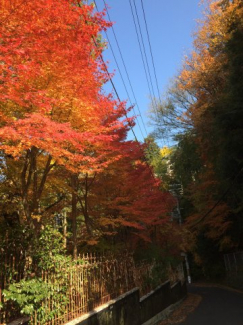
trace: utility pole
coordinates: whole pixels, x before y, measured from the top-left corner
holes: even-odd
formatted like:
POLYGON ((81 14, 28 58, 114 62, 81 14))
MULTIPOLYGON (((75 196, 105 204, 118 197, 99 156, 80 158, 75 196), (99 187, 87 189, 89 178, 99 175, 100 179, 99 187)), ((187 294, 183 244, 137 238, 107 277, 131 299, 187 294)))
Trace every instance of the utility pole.
MULTIPOLYGON (((179 197, 177 192, 180 192, 181 195, 183 191, 182 186, 181 184, 172 184, 171 187, 170 193, 173 195, 176 201, 176 212, 179 225, 182 226, 182 220, 179 203, 179 197)), ((182 256, 184 257, 185 261, 187 276, 187 280, 190 285, 191 283, 191 281, 190 268, 187 254, 186 252, 182 252, 181 255, 182 256)))

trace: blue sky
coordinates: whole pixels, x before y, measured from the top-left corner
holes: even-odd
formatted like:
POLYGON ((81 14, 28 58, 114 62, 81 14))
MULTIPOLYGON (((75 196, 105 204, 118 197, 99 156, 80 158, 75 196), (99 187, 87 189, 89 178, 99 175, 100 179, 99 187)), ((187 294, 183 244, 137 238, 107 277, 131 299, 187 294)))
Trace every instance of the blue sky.
MULTIPOLYGON (((143 0, 144 11, 145 11, 158 82, 158 87, 161 94, 165 91, 170 79, 172 79, 180 69, 183 56, 192 49, 192 37, 197 25, 196 21, 201 15, 202 8, 199 4, 199 0, 143 0)), ((138 116, 140 127, 137 124, 134 128, 135 133, 139 141, 143 141, 143 137, 153 129, 149 124, 148 113, 150 103, 148 86, 141 56, 129 0, 105 0, 109 7, 108 11, 111 19, 114 23, 113 27, 120 47, 137 103, 139 107, 143 120, 138 116), (146 130, 142 127, 144 122, 146 130)), ((121 100, 126 100, 128 96, 123 84, 110 48, 108 43, 108 48, 104 53, 104 59, 109 62, 109 72, 116 72, 113 81, 121 100)), ((155 94, 158 95, 149 48, 143 15, 141 0, 135 0, 150 69, 151 76, 155 94)), ((107 33, 125 82, 132 103, 136 103, 128 80, 125 71, 113 33, 110 28, 107 33)), ((99 10, 104 8, 103 0, 95 0, 99 10)), ((113 91, 110 83, 105 86, 106 91, 113 91)), ((133 135, 129 132, 128 139, 134 139, 133 135)), ((139 115, 137 106, 135 106, 135 113, 139 115)), ((135 9, 133 0, 131 0, 133 9, 135 9)), ((135 18, 136 14, 134 10, 135 18)))

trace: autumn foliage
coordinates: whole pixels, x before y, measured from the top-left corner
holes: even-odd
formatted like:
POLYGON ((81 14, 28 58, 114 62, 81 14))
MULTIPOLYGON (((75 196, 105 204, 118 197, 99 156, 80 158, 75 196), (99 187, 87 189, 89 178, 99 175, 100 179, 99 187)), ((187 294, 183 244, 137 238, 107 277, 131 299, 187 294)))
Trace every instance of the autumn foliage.
POLYGON ((30 1, 14 1, 2 8, 1 19, 2 24, 1 35, 1 118, 2 123, 1 136, 2 142, 1 147, 7 153, 15 157, 33 145, 49 153, 59 163, 70 169, 75 169, 75 164, 82 165, 85 170, 96 166, 105 163, 103 157, 95 158, 92 151, 98 149, 102 143, 107 142, 107 149, 115 137, 115 133, 125 126, 117 120, 124 114, 124 104, 119 104, 110 98, 102 95, 100 89, 106 77, 102 70, 100 59, 101 47, 94 45, 100 31, 108 26, 100 14, 93 15, 91 5, 74 6, 70 1, 61 1, 57 4, 51 1, 43 1, 36 4, 30 1))
POLYGON ((243 81, 242 77, 243 67, 243 10, 242 1, 238 0, 231 1, 223 0, 213 1, 204 1, 204 15, 194 36, 193 50, 185 57, 181 70, 168 92, 168 96, 160 111, 161 115, 169 119, 169 126, 176 126, 174 132, 177 143, 170 158, 173 171, 173 179, 175 183, 180 183, 183 189, 181 200, 182 213, 190 244, 190 248, 201 268, 203 275, 210 276, 214 270, 213 264, 219 263, 215 268, 223 273, 222 252, 243 248, 242 208, 243 204, 242 198, 243 164, 243 158, 241 146, 243 136, 242 119, 243 121, 242 93, 243 81))
MULTIPOLYGON (((195 134, 194 140, 197 146, 197 153, 201 160, 201 167, 196 184, 192 184, 193 202, 196 209, 194 214, 187 220, 190 225, 204 230, 211 239, 218 240, 221 249, 237 244, 232 236, 232 228, 235 221, 233 216, 236 202, 233 203, 232 196, 238 196, 240 189, 239 185, 241 181, 242 155, 237 148, 242 134, 242 125, 238 124, 242 117, 242 103, 239 88, 243 78, 239 76, 242 70, 242 47, 239 42, 242 37, 242 5, 240 1, 212 1, 206 9, 204 19, 196 35, 194 43, 194 51, 185 60, 183 68, 178 81, 178 87, 182 90, 193 94, 195 100, 194 104, 190 106, 189 111, 195 134), (212 213, 207 212, 213 207, 212 213)), ((241 198, 237 203, 241 206, 241 198)), ((237 238, 238 244, 242 241, 237 238)))
POLYGON ((115 100, 111 94, 105 94, 102 89, 103 84, 109 80, 101 55, 104 48, 100 33, 111 25, 104 20, 104 13, 94 13, 93 6, 82 2, 77 3, 67 0, 41 0, 36 2, 28 0, 2 1, 0 12, 0 127, 1 173, 0 186, 1 222, 9 226, 27 224, 37 232, 43 223, 50 222, 56 214, 65 214, 70 221, 71 231, 70 243, 76 256, 79 245, 98 243, 100 238, 126 232, 128 237, 135 235, 150 241, 153 227, 163 226, 168 221, 168 217, 173 201, 169 195, 159 190, 159 183, 144 160, 143 145, 130 141, 125 141, 127 132, 134 121, 126 117, 126 103, 115 100))

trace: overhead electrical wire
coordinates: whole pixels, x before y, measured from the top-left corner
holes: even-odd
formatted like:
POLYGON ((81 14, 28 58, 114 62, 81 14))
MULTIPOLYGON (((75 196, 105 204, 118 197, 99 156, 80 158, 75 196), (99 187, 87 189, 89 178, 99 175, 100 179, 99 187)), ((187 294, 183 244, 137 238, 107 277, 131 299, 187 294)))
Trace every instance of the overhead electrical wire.
MULTIPOLYGON (((100 54, 100 57, 103 63, 108 76, 113 88, 116 95, 119 101, 120 103, 121 101, 115 86, 113 82, 109 72, 103 58, 102 54, 100 54)), ((128 123, 136 141, 138 142, 138 140, 134 131, 133 127, 129 121, 128 122, 128 123)), ((147 165, 149 168, 150 173, 154 180, 156 180, 156 178, 152 170, 152 168, 148 163, 147 161, 147 165)), ((126 111, 124 109, 125 113, 125 116, 128 118, 126 111)), ((142 150, 141 147, 140 150, 142 150)))
POLYGON ((144 138, 144 135, 142 130, 138 119, 136 115, 136 113, 129 94, 122 74, 118 63, 112 46, 111 45, 109 38, 106 32, 107 41, 108 40, 113 57, 117 66, 118 70, 119 73, 124 87, 129 101, 130 103, 135 116, 136 116, 136 118, 138 126, 143 138, 144 138))
MULTIPOLYGON (((99 54, 99 56, 103 64, 103 65, 108 77, 114 91, 119 102, 121 102, 121 100, 118 93, 113 81, 107 67, 102 54, 99 54)), ((124 113, 126 117, 128 120, 128 124, 130 128, 131 132, 132 132, 135 139, 135 141, 139 142, 138 141, 137 137, 133 128, 133 126, 129 120, 126 110, 124 108, 124 113)), ((147 163, 148 166, 152 177, 156 180, 156 178, 152 170, 150 165, 147 163)), ((93 36, 93 40, 96 47, 98 47, 96 42, 93 36)), ((95 0, 94 1, 97 9, 97 5, 95 0)), ((135 100, 136 100, 135 96, 134 96, 135 100)), ((133 96, 134 94, 134 92, 133 91, 133 96)), ((79 4, 78 4, 79 6, 81 5, 79 4)), ((130 4, 131 6, 131 1, 130 4)), ((135 19, 134 22, 135 24, 135 19)), ((135 26, 136 28, 136 23, 135 26)), ((132 10, 132 7, 131 8, 132 10)), ((145 70, 146 72, 146 69, 145 70)), ((130 81, 130 78, 129 79, 130 81)), ((146 132, 147 134, 147 131, 146 132)))
POLYGON ((133 0, 134 4, 135 12, 137 18, 138 28, 142 44, 142 47, 144 55, 145 61, 147 68, 149 79, 151 87, 152 93, 155 102, 155 94, 152 79, 150 71, 150 69, 146 52, 146 50, 144 42, 143 35, 141 27, 140 21, 136 4, 135 0, 133 0))
MULTIPOLYGON (((111 76, 108 70, 104 60, 102 54, 100 54, 100 57, 102 61, 107 74, 110 82, 111 82, 111 84, 116 95, 119 102, 121 102, 121 100, 119 96, 116 88, 114 84, 111 76)), ((138 141, 138 140, 133 127, 129 120, 128 120, 128 124, 130 128, 130 130, 131 130, 136 141, 138 141)), ((128 119, 128 118, 126 110, 124 108, 124 112, 127 119, 128 119)))
MULTIPOLYGON (((136 21, 135 16, 133 10, 132 2, 133 1, 129 0, 131 10, 134 24, 139 45, 140 52, 142 59, 145 73, 150 94, 152 107, 155 113, 156 118, 159 124, 160 124, 160 122, 157 104, 154 88, 150 71, 150 67, 149 65, 144 42, 142 30, 138 13, 137 7, 135 1, 136 0, 133 0, 137 20, 137 24, 136 21), (142 41, 142 45, 144 46, 140 46, 142 41), (138 31, 138 29, 139 30, 139 34, 138 31), (139 36, 140 33, 140 39, 139 36), (137 26, 138 23, 138 28, 137 26), (141 42, 140 41, 141 37, 141 41, 141 42), (145 63, 146 60, 146 65, 145 63)), ((165 145, 166 143, 164 138, 162 138, 163 144, 165 145)), ((167 143, 168 145, 168 140, 167 143)))
MULTIPOLYGON (((111 76, 107 68, 106 64, 102 55, 103 54, 99 54, 99 56, 103 64, 103 66, 107 74, 109 80, 115 93, 117 98, 120 103, 121 101, 121 100, 118 93, 116 88, 114 84, 111 76)), ((130 121, 128 120, 128 124, 133 134, 136 141, 138 141, 138 140, 132 125, 130 121)), ((124 108, 124 113, 127 119, 128 119, 129 119, 127 113, 125 109, 124 108)), ((96 47, 98 47, 96 42, 94 38, 93 39, 94 43, 96 47)))
MULTIPOLYGON (((118 93, 113 81, 107 67, 103 57, 102 53, 100 53, 99 56, 103 64, 103 66, 107 74, 109 80, 115 93, 117 98, 120 103, 121 101, 121 100, 118 93)), ((138 142, 138 139, 135 133, 133 126, 129 120, 129 118, 125 109, 124 107, 124 114, 126 117, 128 121, 128 124, 133 135, 136 141, 138 142)), ((95 38, 93 36, 93 40, 96 47, 98 48, 95 38)), ((79 8, 80 7, 80 3, 78 3, 79 8)))
POLYGON ((153 69, 155 78, 157 91, 158 93, 158 97, 160 100, 161 103, 160 93, 159 89, 157 76, 155 67, 154 58, 152 50, 152 48, 149 34, 147 21, 144 8, 143 1, 144 0, 141 0, 141 3, 143 14, 146 30, 146 32, 148 40, 149 45, 150 53, 151 56, 153 69))
MULTIPOLYGON (((139 105, 138 105, 137 101, 132 84, 130 79, 126 65, 123 57, 119 43, 114 29, 112 25, 111 27, 117 46, 119 52, 123 65, 128 81, 134 98, 136 106, 140 115, 140 117, 142 121, 143 126, 146 133, 147 136, 148 134, 148 133, 142 116, 139 105)), ((106 6, 107 14, 109 21, 112 22, 110 16, 109 12, 107 8, 107 4, 106 4, 105 0, 103 0, 104 6, 106 6)))
MULTIPOLYGON (((100 57, 103 63, 105 69, 110 81, 114 91, 119 101, 120 103, 121 101, 119 95, 115 86, 113 82, 111 77, 104 60, 102 54, 100 54, 100 57)), ((128 120, 128 124, 134 136, 136 142, 137 141, 138 143, 138 139, 137 138, 134 130, 133 127, 129 121, 128 120)), ((147 164, 149 168, 150 173, 154 180, 156 180, 156 178, 152 170, 152 168, 147 162, 147 164)), ((127 119, 128 118, 127 114, 124 108, 124 112, 127 119)), ((97 45, 94 39, 96 47, 97 45)), ((141 147, 140 149, 142 150, 141 147)))
MULTIPOLYGON (((119 73, 124 87, 129 101, 133 110, 134 114, 136 117, 137 123, 140 131, 143 138, 143 139, 145 138, 141 127, 135 111, 126 85, 122 73, 115 55, 115 53, 114 51, 108 35, 106 31, 105 32, 110 49, 116 64, 119 73)), ((94 1, 97 11, 99 10, 97 4, 95 0, 94 1)), ((104 4, 106 5, 105 2, 104 4)), ((145 130, 146 132, 146 129, 145 130)))
POLYGON ((151 89, 150 85, 147 71, 144 58, 144 54, 143 53, 141 44, 138 31, 138 27, 137 26, 135 17, 133 9, 131 0, 129 0, 130 6, 131 11, 133 19, 135 29, 138 42, 139 46, 139 48, 143 64, 145 74, 148 88, 150 96, 152 100, 152 104, 153 104, 154 98, 153 98, 151 89))
MULTIPOLYGON (((152 49, 148 27, 145 11, 143 3, 143 0, 141 0, 141 4, 143 15, 146 31, 148 41, 150 52, 152 63, 154 74, 156 85, 157 90, 158 94, 158 98, 161 105, 162 105, 162 102, 161 98, 158 84, 158 80, 155 66, 154 57, 152 49)), ((166 129, 166 123, 164 117, 162 117, 163 122, 165 130, 165 133, 167 145, 168 145, 168 133, 166 129)), ((158 116, 158 110, 157 112, 157 118, 158 116)))
MULTIPOLYGON (((106 72, 110 82, 116 95, 119 102, 121 102, 119 95, 113 81, 105 63, 104 59, 102 55, 103 54, 99 54, 100 58, 101 59, 106 72)), ((128 119, 128 124, 133 135, 136 141, 138 142, 138 140, 132 125, 128 119)), ((153 179, 156 180, 157 180, 155 176, 153 170, 152 172, 152 167, 147 163, 150 172, 153 179)), ((124 112, 127 119, 128 118, 126 110, 124 108, 124 112)), ((95 39, 93 38, 96 48, 97 46, 95 39)), ((94 0, 96 7, 97 8, 96 0, 94 0)), ((140 149, 142 150, 141 147, 140 149)))
MULTIPOLYGON (((106 31, 105 32, 109 46, 117 67, 124 87, 129 101, 131 105, 132 110, 133 110, 136 121, 144 141, 145 141, 144 133, 143 132, 141 126, 139 122, 137 113, 135 112, 134 105, 131 99, 125 82, 120 68, 117 60, 111 43, 109 39, 109 37, 106 31)), ((102 60, 113 88, 119 101, 121 101, 119 97, 113 81, 110 74, 107 69, 107 68, 102 55, 102 60)), ((129 80, 130 86, 132 90, 135 101, 137 100, 136 99, 133 88, 131 84, 130 80, 121 52, 119 45, 116 38, 116 41, 119 48, 120 54, 122 58, 126 73, 129 80)), ((148 135, 148 134, 138 105, 136 101, 137 107, 140 115, 139 115, 142 121, 146 135, 148 135)), ((134 131, 133 127, 130 122, 130 129, 131 129, 136 141, 138 141, 134 131)), ((96 10, 99 11, 98 8, 96 1, 94 0, 94 3, 96 7, 96 10)), ((115 35, 115 33, 113 27, 112 27, 114 35, 115 35)), ((103 0, 105 6, 107 5, 106 4, 103 0)), ((111 23, 110 15, 109 19, 111 23)), ((127 114, 126 112, 126 117, 128 118, 127 114)))

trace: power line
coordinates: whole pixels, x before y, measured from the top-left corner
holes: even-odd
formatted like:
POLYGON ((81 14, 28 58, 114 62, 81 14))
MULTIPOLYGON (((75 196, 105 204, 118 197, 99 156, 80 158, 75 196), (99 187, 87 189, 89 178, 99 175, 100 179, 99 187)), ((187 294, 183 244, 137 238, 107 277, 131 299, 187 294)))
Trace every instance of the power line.
MULTIPOLYGON (((142 121, 143 126, 146 133, 146 135, 148 135, 143 118, 141 113, 140 108, 137 102, 137 101, 132 84, 130 79, 126 65, 123 57, 119 43, 117 39, 117 37, 114 29, 112 25, 111 27, 119 52, 124 68, 129 84, 134 98, 135 100, 136 105, 140 115, 140 117, 142 121)), ((107 15, 110 22, 111 22, 111 20, 110 15, 108 9, 107 11, 107 15)), ((107 3, 106 5, 105 0, 103 0, 104 5, 107 6, 107 3)), ((111 44, 110 45, 111 47, 111 44)))
MULTIPOLYGON (((131 1, 129 0, 135 28, 139 45, 141 55, 143 62, 144 69, 148 85, 150 96, 151 94, 150 83, 152 89, 153 96, 151 96, 152 102, 152 106, 154 107, 157 118, 159 122, 157 104, 155 100, 155 94, 152 80, 149 66, 145 47, 140 23, 136 4, 134 0, 134 4, 137 20, 138 28, 137 28, 136 22, 131 1), (139 31, 143 47, 143 52, 142 47, 140 41, 138 31, 139 27, 139 31), (145 66, 144 58, 145 57, 146 64, 145 66), (144 51, 144 56, 142 55, 144 51), (146 68, 147 65, 147 70, 146 68), (148 74, 147 72, 148 69, 148 74), (149 79, 148 77, 149 74, 149 79), (150 82, 149 81, 150 78, 150 82)), ((123 57, 113 26, 112 25, 112 29, 116 42, 122 61, 129 83, 142 121, 145 130, 147 136, 148 135, 142 116, 140 109, 138 105, 126 66, 123 57)), ((147 36, 151 55, 154 73, 159 100, 161 101, 157 78, 152 49, 148 28, 145 12, 142 0, 141 1, 142 9, 145 23, 147 36)), ((127 88, 114 52, 110 41, 107 33, 105 32, 115 61, 123 84, 127 94, 129 100, 132 106, 132 102, 128 92, 127 88)), ((114 90, 114 84, 107 69, 106 65, 105 65, 109 78, 109 79, 112 84, 114 90)), ((144 138, 143 132, 136 116, 138 126, 143 137, 144 138)), ((110 22, 111 20, 108 10, 106 11, 110 22)), ((95 0, 94 1, 95 5, 97 10, 98 10, 97 4, 95 0)), ((103 0, 105 7, 107 7, 105 0, 103 0)), ((164 128, 165 126, 165 121, 163 116, 164 128)), ((116 95, 118 96, 116 89, 115 91, 116 95)), ((132 107, 135 115, 134 107, 132 107)), ((166 137, 167 143, 168 145, 168 140, 166 137)), ((102 58, 104 63, 103 56, 102 58)))
MULTIPOLYGON (((121 102, 121 101, 116 88, 111 77, 106 65, 103 57, 101 52, 101 54, 99 54, 99 56, 103 64, 105 70, 110 81, 114 91, 116 95, 119 102, 121 102)), ((128 120, 128 125, 130 126, 130 130, 131 130, 134 136, 136 142, 137 141, 138 143, 138 140, 136 136, 135 132, 132 125, 129 120, 126 110, 124 108, 124 113, 126 117, 128 120)), ((156 180, 156 178, 152 170, 152 167, 146 162, 150 172, 153 179, 156 180)), ((98 48, 97 44, 93 36, 94 45, 95 43, 96 48, 98 48)), ((144 155, 144 152, 140 146, 140 151, 141 149, 144 155)), ((79 6, 81 5, 79 4, 78 4, 79 6)))
POLYGON ((139 48, 143 64, 145 74, 147 82, 147 84, 150 96, 152 100, 152 104, 154 107, 154 99, 152 95, 152 94, 148 77, 148 75, 144 59, 144 57, 140 40, 138 30, 134 13, 131 0, 129 0, 131 11, 135 28, 137 38, 139 46, 139 48))
MULTIPOLYGON (((104 60, 102 54, 99 54, 99 56, 102 62, 108 76, 109 80, 110 81, 114 91, 116 95, 119 102, 121 102, 121 101, 115 86, 113 82, 111 77, 104 60)), ((127 119, 128 123, 129 127, 130 125, 130 130, 131 130, 134 136, 136 142, 137 141, 138 143, 138 140, 135 133, 132 125, 128 118, 127 113, 124 107, 124 113, 127 119)), ((94 37, 92 37, 95 45, 96 47, 97 49, 98 47, 94 37)), ((78 3, 79 8, 80 7, 80 3, 78 3)))
MULTIPOLYGON (((121 102, 121 101, 116 88, 114 84, 110 74, 108 70, 102 55, 103 54, 99 54, 100 59, 101 59, 106 72, 110 82, 111 82, 111 84, 116 95, 119 102, 121 102)), ((130 129, 132 132, 136 141, 138 141, 138 140, 134 131, 132 124, 131 124, 127 115, 127 113, 125 109, 124 110, 125 115, 128 120, 128 124, 130 127, 130 129)), ((96 43, 94 38, 93 38, 95 45, 97 48, 97 43, 96 43)))
MULTIPOLYGON (((133 110, 135 117, 136 115, 136 111, 135 113, 134 107, 131 100, 129 93, 124 80, 122 73, 117 60, 111 43, 108 36, 107 32, 105 31, 106 36, 112 53, 114 59, 117 66, 118 70, 119 73, 124 87, 129 101, 133 110)), ((142 135, 143 139, 144 137, 144 135, 139 122, 138 118, 136 116, 138 126, 142 135)), ((95 0, 94 1, 97 11, 99 10, 97 4, 95 0)), ((103 1, 105 5, 106 5, 104 1, 103 1)), ((146 132, 146 129, 145 130, 146 132)))
MULTIPOLYGON (((150 53, 152 61, 153 68, 156 85, 157 90, 158 94, 159 101, 162 106, 162 102, 159 89, 157 76, 155 66, 153 53, 150 39, 150 35, 149 34, 147 21, 145 12, 143 2, 143 0, 141 0, 141 5, 143 13, 143 16, 145 24, 147 37, 149 45, 150 53)), ((166 129, 166 123, 164 118, 162 114, 163 123, 165 128, 165 132, 167 145, 168 145, 168 133, 166 129)), ((158 113, 157 111, 157 115, 158 117, 158 113)))
POLYGON ((159 87, 158 86, 158 81, 155 67, 154 58, 153 54, 152 49, 149 33, 148 28, 147 21, 144 8, 143 4, 143 0, 141 0, 142 9, 143 13, 144 20, 145 22, 146 32, 148 40, 150 52, 152 60, 153 69, 155 78, 156 84, 158 94, 158 98, 160 99, 161 102, 159 87))
MULTIPOLYGON (((115 86, 112 80, 109 72, 103 58, 102 54, 100 54, 100 57, 103 63, 103 64, 108 76, 114 90, 117 97, 119 101, 120 103, 121 101, 115 86)), ((156 180, 156 178, 152 170, 152 167, 146 161, 146 163, 148 167, 150 172, 153 179, 156 180)), ((133 127, 129 121, 128 119, 128 123, 136 141, 138 142, 136 135, 134 131, 133 127)), ((125 116, 128 118, 127 114, 124 108, 125 116)), ((140 149, 143 153, 144 155, 144 152, 140 146, 140 149)), ((96 43, 95 44, 97 47, 96 43)))
MULTIPOLYGON (((137 19, 137 25, 136 22, 135 16, 134 14, 131 0, 129 0, 131 10, 134 24, 138 42, 141 56, 142 57, 143 65, 150 94, 152 107, 154 109, 156 117, 159 124, 159 117, 156 99, 155 98, 155 94, 151 75, 147 57, 143 38, 142 31, 139 19, 137 7, 135 1, 136 0, 133 0, 134 2, 135 11, 137 19), (143 47, 142 45, 141 47, 141 42, 142 42, 143 47), (140 38, 142 39, 140 43, 140 38), (138 23, 138 28, 137 26, 138 23), (138 32, 139 29, 139 34, 138 32), (146 60, 146 65, 145 63, 146 60), (140 33, 140 37, 139 36, 140 33)), ((163 138, 163 140, 165 146, 165 141, 163 138)))
MULTIPOLYGON (((120 103, 121 101, 115 86, 109 72, 103 58, 102 54, 100 54, 100 57, 103 63, 108 76, 116 95, 119 101, 120 103)), ((138 140, 135 133, 132 125, 129 120, 128 121, 128 123, 136 141, 138 141, 138 140)), ((128 117, 127 114, 126 110, 124 108, 124 112, 127 119, 128 119, 128 117)))
POLYGON ((139 18, 136 4, 135 0, 133 0, 134 4, 135 11, 137 19, 139 30, 140 36, 142 43, 143 51, 147 68, 148 73, 151 86, 153 98, 155 98, 155 94, 153 84, 151 75, 150 70, 149 63, 148 65, 148 60, 144 43, 142 31, 139 18))
MULTIPOLYGON (((127 95, 129 101, 131 105, 135 116, 136 116, 136 112, 135 113, 134 106, 133 107, 132 102, 127 88, 122 74, 118 63, 114 52, 112 47, 108 36, 106 32, 105 31, 107 39, 109 43, 112 54, 118 69, 121 79, 127 95)), ((142 135, 143 139, 144 137, 144 135, 140 125, 139 121, 136 117, 138 126, 142 135)))
MULTIPOLYGON (((102 54, 100 54, 100 56, 102 60, 106 71, 108 75, 110 81, 118 99, 120 102, 120 99, 114 84, 110 76, 110 74, 104 61, 102 54)), ((132 88, 133 95, 136 101, 136 98, 134 94, 133 88, 131 84, 129 76, 122 56, 118 42, 117 43, 117 45, 119 49, 120 53, 124 66, 130 84, 131 90, 132 88)), ((147 161, 146 163, 149 169, 149 171, 151 175, 154 180, 157 180, 151 167, 147 161)), ((132 126, 129 122, 129 124, 130 128, 134 136, 136 141, 138 141, 132 126)), ((110 44, 109 39, 107 33, 106 34, 107 38, 111 48, 112 50, 111 42, 110 44)), ((112 25, 113 32, 116 40, 117 41, 116 36, 112 25)), ((108 12, 107 10, 108 17, 111 23, 111 20, 108 12)), ((94 0, 94 2, 97 9, 97 7, 96 0, 94 0)), ((140 149, 143 153, 144 155, 144 152, 140 146, 140 149)), ((114 55, 113 55, 115 60, 116 62, 116 59, 114 55)), ((105 5, 106 5, 104 1, 105 0, 103 0, 104 4, 105 5)), ((120 71, 118 64, 117 65, 117 66, 120 71)), ((127 115, 125 111, 126 116, 127 118, 127 115)), ((146 73, 146 68, 145 71, 146 73)), ((135 21, 134 22, 135 24, 135 21)), ((136 28, 136 25, 135 26, 136 28)), ((139 38, 138 39, 139 41, 139 38)), ((112 51, 113 53, 113 50, 112 51)), ((148 82, 148 79, 147 80, 148 82)), ((149 83, 148 84, 149 86, 149 83)), ((126 90, 126 87, 125 88, 126 90)), ((137 105, 138 107, 138 104, 137 105)), ((142 118, 142 115, 141 116, 142 118)), ((146 131, 146 128, 145 129, 146 131)), ((147 131, 146 132, 147 134, 147 131)))
MULTIPOLYGON (((113 82, 109 72, 103 58, 102 54, 99 55, 103 63, 103 65, 106 71, 113 88, 116 95, 120 103, 121 101, 115 86, 113 82)), ((156 178, 152 170, 152 167, 146 161, 146 163, 148 167, 150 172, 153 179, 156 180, 156 178)), ((128 123, 136 141, 138 142, 137 138, 132 125, 131 124, 129 120, 128 119, 128 123)), ((124 108, 124 112, 127 119, 128 118, 127 114, 124 108)), ((97 46, 95 39, 94 41, 96 48, 97 46)), ((140 149, 143 153, 144 155, 144 152, 140 146, 140 149)))

